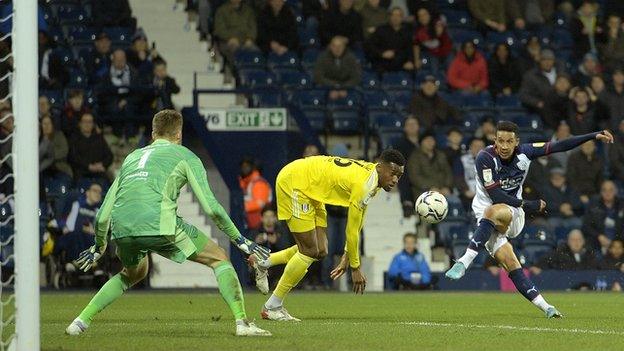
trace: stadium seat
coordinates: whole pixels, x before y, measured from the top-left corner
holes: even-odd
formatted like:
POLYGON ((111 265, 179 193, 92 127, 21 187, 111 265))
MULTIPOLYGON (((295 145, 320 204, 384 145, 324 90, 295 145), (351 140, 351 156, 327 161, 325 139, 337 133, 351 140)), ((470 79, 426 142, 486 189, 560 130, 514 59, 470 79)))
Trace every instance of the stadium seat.
POLYGON ((265 67, 266 63, 264 55, 260 51, 256 50, 237 50, 234 55, 234 64, 238 69, 253 68, 261 68, 265 67))
POLYGON ((107 27, 102 30, 108 35, 111 40, 113 45, 130 44, 133 33, 131 28, 121 27, 107 27))
POLYGON ((336 133, 343 134, 352 134, 360 132, 361 127, 360 118, 359 112, 354 110, 350 109, 348 110, 337 110, 332 112, 331 121, 332 130, 336 133))
POLYGON ((570 49, 574 47, 574 40, 570 32, 567 28, 555 28, 552 33, 552 40, 553 48, 557 51, 561 49, 570 49))
POLYGON ((354 90, 349 90, 346 97, 334 100, 327 100, 327 108, 332 110, 341 109, 348 109, 350 110, 359 109, 361 100, 360 96, 358 92, 354 90))
POLYGON ((304 68, 308 70, 312 70, 320 54, 320 50, 316 48, 309 48, 304 51, 302 55, 301 64, 304 68))
POLYGON ((472 234, 468 225, 455 225, 448 228, 447 238, 448 237, 451 243, 462 242, 467 243, 470 239, 473 233, 472 234))
POLYGON ((382 75, 382 87, 385 89, 412 89, 413 85, 413 80, 411 74, 406 72, 398 71, 400 72, 387 72, 382 75))
POLYGON ((484 118, 489 117, 497 118, 497 114, 493 111, 473 111, 467 112, 463 115, 463 122, 462 126, 468 131, 476 131, 480 125, 481 122, 484 118))
POLYGON ((382 129, 378 131, 378 133, 379 141, 381 145, 379 146, 382 148, 386 148, 392 146, 396 146, 399 140, 403 137, 403 131, 385 130, 382 129))
POLYGON ((535 131, 540 131, 543 127, 541 117, 538 115, 533 114, 515 113, 508 113, 502 117, 517 124, 521 132, 528 131, 528 132, 535 131))
POLYGON ((362 75, 361 87, 365 89, 378 89, 381 87, 381 83, 379 78, 376 72, 370 71, 364 71, 363 70, 362 75))
POLYGON ((318 132, 324 131, 327 126, 327 115, 325 110, 321 108, 309 108, 307 109, 303 109, 302 112, 314 130, 318 132))
POLYGON ((385 111, 373 111, 368 114, 369 125, 373 130, 377 130, 381 128, 385 131, 395 130, 396 131, 401 131, 404 118, 396 113, 385 111))
POLYGON ((465 109, 471 109, 492 108, 492 101, 490 96, 488 92, 484 92, 479 94, 468 94, 462 96, 462 107, 465 109))
POLYGON ((299 42, 300 46, 304 48, 316 48, 320 47, 320 40, 318 36, 317 31, 314 29, 303 27, 298 30, 298 34, 299 42))
POLYGON ((472 17, 469 12, 465 11, 457 10, 444 10, 443 13, 446 18, 448 26, 451 28, 462 28, 469 29, 475 27, 473 22, 472 17))
POLYGON ((65 34, 61 28, 55 27, 49 27, 48 31, 48 35, 52 40, 53 41, 59 45, 65 45, 66 41, 66 39, 65 34))
POLYGON ((55 57, 59 59, 64 66, 71 66, 75 65, 76 61, 73 51, 69 49, 65 48, 56 48, 52 53, 55 57))
POLYGON ((87 24, 90 19, 85 10, 79 5, 63 4, 58 7, 56 16, 58 21, 61 25, 72 24, 87 24))
POLYGON ((413 94, 415 93, 410 89, 400 89, 398 90, 392 90, 388 91, 389 96, 391 97, 394 102, 396 108, 400 111, 407 111, 409 108, 413 94))
POLYGON ((496 97, 496 99, 495 104, 497 108, 521 108, 522 104, 517 94, 512 94, 514 95, 501 95, 496 97))
POLYGON ((540 260, 542 257, 548 254, 554 250, 553 246, 548 244, 527 244, 522 250, 525 255, 525 259, 531 264, 533 264, 540 260))
POLYGON ((267 56, 267 66, 272 69, 277 68, 284 68, 299 69, 299 60, 296 54, 290 51, 289 51, 281 55, 277 55, 276 53, 272 52, 267 56))
POLYGON ((299 90, 294 93, 292 99, 295 104, 300 108, 316 108, 325 107, 327 99, 327 91, 322 89, 307 89, 305 90, 299 90))
POLYGON ((531 245, 548 245, 554 248, 555 244, 555 239, 554 234, 549 231, 546 227, 534 225, 526 225, 522 233, 518 237, 519 241, 521 241, 522 246, 526 248, 526 246, 531 245))
POLYGON ((63 91, 57 90, 43 90, 39 92, 39 96, 44 96, 48 97, 49 100, 51 105, 58 107, 62 107, 64 103, 62 92, 63 91))
POLYGON ((239 72, 240 81, 243 86, 251 88, 265 88, 274 86, 275 82, 275 78, 273 74, 264 70, 252 69, 246 69, 239 72))
POLYGON ((479 47, 484 44, 484 40, 480 32, 473 30, 469 29, 453 28, 449 28, 448 31, 451 38, 456 47, 460 47, 462 43, 469 41, 473 42, 477 46, 479 47))
POLYGON ((87 44, 92 45, 92 42, 95 40, 96 34, 95 30, 91 28, 83 26, 71 26, 68 31, 68 40, 73 44, 79 45, 82 44, 87 44))
POLYGON ((276 91, 263 91, 256 93, 252 94, 251 98, 252 106, 255 107, 269 108, 276 107, 282 107, 282 102, 281 95, 279 91, 275 90, 276 91))
POLYGON ((365 90, 362 94, 363 101, 369 111, 380 111, 378 110, 387 111, 394 109, 391 98, 385 91, 381 90, 371 90, 365 90))
POLYGON ((69 81, 67 85, 68 88, 80 88, 80 89, 88 87, 88 81, 86 73, 79 69, 73 69, 69 71, 69 81))
POLYGON ((502 43, 507 44, 511 49, 518 45, 519 41, 511 31, 502 32, 488 31, 486 35, 485 41, 490 51, 497 45, 502 43))
POLYGON ((277 83, 287 89, 292 89, 307 88, 312 86, 311 78, 307 74, 293 69, 276 69, 274 71, 277 81, 277 83))

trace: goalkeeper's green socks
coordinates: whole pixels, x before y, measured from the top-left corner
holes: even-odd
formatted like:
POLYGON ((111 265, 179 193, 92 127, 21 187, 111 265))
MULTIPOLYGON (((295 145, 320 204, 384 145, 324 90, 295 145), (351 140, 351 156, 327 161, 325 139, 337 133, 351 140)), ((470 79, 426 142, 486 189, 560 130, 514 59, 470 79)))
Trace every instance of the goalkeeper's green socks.
POLYGON ((242 289, 235 270, 229 261, 222 261, 217 266, 213 267, 218 283, 220 293, 230 308, 236 320, 243 320, 247 318, 246 314, 242 289))
POLYGON ((81 313, 78 318, 88 326, 92 321, 93 317, 102 310, 121 296, 124 291, 128 289, 130 285, 122 275, 118 273, 106 282, 81 313))

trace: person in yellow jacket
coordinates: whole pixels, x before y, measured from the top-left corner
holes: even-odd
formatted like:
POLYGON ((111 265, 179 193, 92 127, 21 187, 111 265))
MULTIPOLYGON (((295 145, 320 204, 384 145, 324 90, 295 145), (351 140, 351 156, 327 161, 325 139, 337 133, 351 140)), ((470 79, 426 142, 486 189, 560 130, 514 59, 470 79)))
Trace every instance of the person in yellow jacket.
POLYGON ((345 253, 337 267, 330 273, 333 279, 341 277, 349 266, 352 270, 353 290, 357 293, 363 293, 366 285, 366 279, 360 269, 359 239, 368 202, 382 189, 390 192, 397 184, 404 171, 405 159, 399 151, 390 149, 381 154, 379 163, 375 163, 332 156, 315 156, 296 160, 285 166, 276 177, 276 194, 279 220, 285 220, 297 244, 284 250, 271 254, 269 258, 262 260, 254 255, 250 256, 249 263, 255 269, 257 286, 262 293, 269 293, 267 269, 273 265, 287 264, 274 292, 264 305, 261 314, 263 319, 282 321, 301 321, 289 314, 283 306, 283 301, 286 295, 304 276, 312 263, 326 256, 328 249, 326 204, 330 205, 348 207, 345 253))

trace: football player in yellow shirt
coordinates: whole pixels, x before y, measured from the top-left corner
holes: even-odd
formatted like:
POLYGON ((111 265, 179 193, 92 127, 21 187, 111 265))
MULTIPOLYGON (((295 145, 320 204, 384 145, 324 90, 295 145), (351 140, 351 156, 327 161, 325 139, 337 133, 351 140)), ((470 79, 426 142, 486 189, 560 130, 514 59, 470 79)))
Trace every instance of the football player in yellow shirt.
POLYGON ((331 273, 331 278, 336 279, 343 275, 349 265, 352 271, 353 289, 355 293, 363 293, 366 286, 366 279, 360 269, 359 240, 367 205, 381 188, 388 192, 395 187, 403 174, 406 161, 399 151, 390 149, 381 154, 379 163, 375 163, 330 156, 315 156, 296 160, 285 166, 276 177, 276 194, 279 220, 285 220, 296 242, 293 247, 271 254, 267 260, 260 260, 254 255, 250 256, 249 262, 256 272, 256 284, 261 292, 268 293, 267 269, 273 265, 287 264, 274 292, 264 305, 261 314, 263 319, 282 321, 301 321, 289 314, 283 306, 283 301, 286 295, 305 275, 309 266, 315 261, 323 259, 327 254, 328 249, 327 234, 327 215, 325 204, 348 207, 345 253, 340 262, 331 273))

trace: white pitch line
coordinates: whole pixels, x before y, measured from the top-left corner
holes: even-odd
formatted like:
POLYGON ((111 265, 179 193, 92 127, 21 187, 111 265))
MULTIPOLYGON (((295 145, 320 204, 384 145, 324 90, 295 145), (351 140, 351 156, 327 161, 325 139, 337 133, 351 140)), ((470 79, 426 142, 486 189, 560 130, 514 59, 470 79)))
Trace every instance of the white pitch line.
POLYGON ((528 327, 505 325, 482 325, 474 324, 452 323, 430 322, 425 321, 395 322, 385 321, 387 322, 355 322, 351 323, 331 322, 321 323, 325 325, 358 324, 387 324, 402 325, 426 327, 468 328, 485 329, 498 329, 516 331, 544 332, 557 333, 592 334, 599 335, 620 335, 624 336, 624 331, 584 329, 551 328, 537 327, 528 327))

